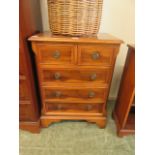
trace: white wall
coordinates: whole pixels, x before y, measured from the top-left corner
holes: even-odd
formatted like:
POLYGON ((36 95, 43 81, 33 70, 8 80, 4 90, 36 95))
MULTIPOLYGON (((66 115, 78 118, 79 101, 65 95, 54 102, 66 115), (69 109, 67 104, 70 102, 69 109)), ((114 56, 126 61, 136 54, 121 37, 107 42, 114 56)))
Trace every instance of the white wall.
POLYGON ((48 13, 47 0, 40 0, 40 4, 41 10, 42 20, 43 24, 42 25, 43 27, 43 31, 49 31, 48 17, 48 13))
POLYGON ((121 46, 119 54, 117 58, 111 87, 110 94, 109 98, 116 98, 119 86, 125 60, 127 52, 127 48, 126 44, 135 42, 135 35, 134 37, 135 29, 134 30, 135 22, 135 18, 134 20, 135 14, 135 0, 104 0, 102 15, 102 18, 100 28, 100 32, 110 33, 111 34, 115 36, 116 36, 124 41, 124 44, 121 46))
MULTIPOLYGON (((135 22, 134 20, 135 12, 134 8, 135 2, 134 0, 102 0, 104 1, 100 28, 99 32, 104 33, 109 33, 123 40, 124 42, 120 49, 120 52, 117 59, 111 87, 109 98, 114 99, 117 97, 117 94, 120 82, 122 72, 126 56, 127 51, 127 47, 126 44, 135 42, 134 39, 134 28, 135 22)), ((45 31, 49 31, 48 18, 47 0, 40 0, 41 6, 42 17, 43 25, 43 30, 45 31)))

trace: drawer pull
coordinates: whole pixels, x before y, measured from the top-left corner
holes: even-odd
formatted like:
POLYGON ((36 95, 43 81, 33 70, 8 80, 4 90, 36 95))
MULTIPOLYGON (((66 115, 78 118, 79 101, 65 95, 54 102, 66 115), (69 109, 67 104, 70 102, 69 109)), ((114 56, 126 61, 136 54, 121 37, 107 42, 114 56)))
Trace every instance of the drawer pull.
POLYGON ((60 58, 61 54, 59 51, 54 51, 52 56, 54 56, 52 57, 56 59, 60 58))
POLYGON ((93 52, 92 55, 91 55, 93 60, 96 60, 100 58, 100 53, 98 52, 93 52))
POLYGON ((90 78, 92 80, 96 80, 97 75, 95 74, 97 73, 95 73, 91 75, 90 78))
POLYGON ((92 108, 92 105, 86 105, 86 110, 92 110, 93 106, 92 108))
POLYGON ((59 91, 56 91, 55 93, 55 97, 59 97, 63 94, 59 91))
POLYGON ((88 97, 91 98, 95 97, 95 93, 92 91, 91 90, 88 94, 88 97))
POLYGON ((55 80, 59 80, 61 78, 61 74, 57 72, 57 73, 54 74, 54 76, 55 80))

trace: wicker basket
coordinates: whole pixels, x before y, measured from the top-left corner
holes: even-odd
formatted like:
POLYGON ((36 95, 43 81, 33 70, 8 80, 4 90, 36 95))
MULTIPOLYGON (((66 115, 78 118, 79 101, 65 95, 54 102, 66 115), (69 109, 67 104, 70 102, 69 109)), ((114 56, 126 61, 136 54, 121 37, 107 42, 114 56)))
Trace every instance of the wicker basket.
POLYGON ((82 36, 84 35, 89 36, 96 35, 99 29, 101 15, 102 13, 102 4, 103 0, 48 0, 48 8, 49 22, 50 28, 53 34, 71 35, 74 36, 82 36))

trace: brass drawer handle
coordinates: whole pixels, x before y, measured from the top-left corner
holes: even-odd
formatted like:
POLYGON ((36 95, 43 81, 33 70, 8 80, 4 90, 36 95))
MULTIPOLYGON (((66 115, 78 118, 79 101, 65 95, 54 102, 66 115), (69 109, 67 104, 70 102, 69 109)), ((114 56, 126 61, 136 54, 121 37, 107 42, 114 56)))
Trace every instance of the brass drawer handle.
POLYGON ((97 77, 96 73, 93 73, 90 77, 91 80, 96 80, 97 77))
POLYGON ((91 54, 93 55, 91 55, 93 60, 96 60, 100 58, 100 53, 96 51, 91 54))
POLYGON ((54 51, 52 55, 53 57, 53 58, 57 59, 60 58, 61 54, 60 51, 54 51))
POLYGON ((57 71, 54 75, 55 80, 59 80, 61 78, 61 74, 58 72, 57 71))
POLYGON ((56 91, 55 93, 55 97, 61 97, 62 93, 60 91, 56 91))
POLYGON ((93 106, 91 105, 86 105, 86 110, 92 110, 93 106))
POLYGON ((95 97, 95 92, 91 91, 88 93, 88 97, 91 98, 95 97))

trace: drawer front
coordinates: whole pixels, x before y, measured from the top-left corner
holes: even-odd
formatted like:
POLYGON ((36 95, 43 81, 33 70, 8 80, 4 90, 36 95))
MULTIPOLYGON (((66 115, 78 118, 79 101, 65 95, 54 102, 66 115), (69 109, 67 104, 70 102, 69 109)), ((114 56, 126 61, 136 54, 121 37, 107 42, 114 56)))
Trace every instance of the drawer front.
POLYGON ((72 69, 64 69, 52 68, 52 66, 48 68, 41 68, 41 74, 42 82, 48 82, 46 83, 55 82, 74 82, 89 82, 94 83, 98 82, 104 84, 108 84, 109 82, 110 77, 110 73, 111 69, 110 68, 98 69, 81 69, 75 70, 74 68, 72 69))
POLYGON ((113 57, 115 50, 115 48, 114 47, 109 45, 110 46, 95 46, 97 45, 92 46, 88 46, 80 45, 82 46, 78 46, 78 64, 81 65, 100 65, 111 66, 113 62, 113 57))
POLYGON ((22 100, 26 100, 30 99, 30 95, 27 82, 26 80, 19 80, 19 99, 22 100))
POLYGON ((26 66, 25 68, 25 63, 23 62, 25 62, 23 53, 22 52, 20 48, 19 50, 19 74, 20 76, 24 76, 26 72, 25 70, 26 66))
POLYGON ((59 111, 62 115, 63 111, 65 114, 65 112, 72 113, 77 113, 75 114, 80 113, 102 113, 103 105, 104 104, 94 104, 90 103, 86 104, 74 103, 60 103, 50 102, 46 102, 46 112, 55 112, 59 113, 59 111))
POLYGON ((32 106, 31 108, 31 103, 27 104, 28 103, 24 104, 19 104, 19 120, 22 121, 27 121, 31 120, 32 115, 31 114, 32 108, 31 110, 32 106))
POLYGON ((67 87, 61 88, 54 88, 44 87, 43 90, 44 97, 45 101, 49 101, 66 102, 72 102, 74 101, 76 103, 101 103, 105 102, 105 101, 107 94, 107 89, 105 88, 74 88, 65 88, 67 87))
POLYGON ((37 49, 39 53, 39 59, 38 59, 40 63, 57 64, 71 64, 75 63, 75 56, 76 46, 72 45, 53 44, 49 44, 51 43, 47 44, 39 44, 37 47, 37 49))

